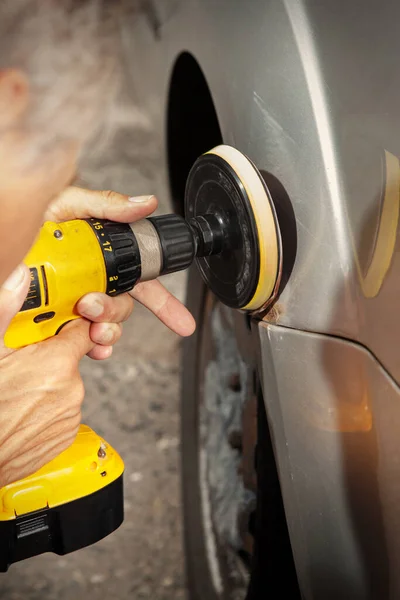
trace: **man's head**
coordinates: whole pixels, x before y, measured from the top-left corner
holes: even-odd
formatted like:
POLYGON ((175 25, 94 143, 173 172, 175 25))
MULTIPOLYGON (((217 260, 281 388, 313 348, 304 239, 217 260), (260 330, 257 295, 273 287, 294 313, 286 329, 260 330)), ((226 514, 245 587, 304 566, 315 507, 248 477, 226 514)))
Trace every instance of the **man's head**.
POLYGON ((0 4, 0 236, 8 251, 0 251, 0 281, 23 258, 40 226, 44 211, 50 202, 73 178, 80 149, 92 133, 118 81, 118 19, 121 3, 115 0, 3 0, 0 4), (15 264, 5 263, 6 258, 15 264))

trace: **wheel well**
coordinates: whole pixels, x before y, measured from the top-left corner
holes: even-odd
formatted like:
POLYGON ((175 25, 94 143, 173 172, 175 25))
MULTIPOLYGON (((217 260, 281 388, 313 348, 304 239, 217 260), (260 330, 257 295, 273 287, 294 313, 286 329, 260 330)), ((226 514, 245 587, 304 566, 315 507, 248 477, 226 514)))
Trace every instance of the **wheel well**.
POLYGON ((204 75, 198 63, 190 53, 184 52, 177 58, 172 73, 169 91, 167 121, 167 150, 170 191, 174 209, 177 213, 183 213, 184 207, 184 194, 187 176, 191 167, 200 154, 223 142, 218 120, 212 97, 204 75))

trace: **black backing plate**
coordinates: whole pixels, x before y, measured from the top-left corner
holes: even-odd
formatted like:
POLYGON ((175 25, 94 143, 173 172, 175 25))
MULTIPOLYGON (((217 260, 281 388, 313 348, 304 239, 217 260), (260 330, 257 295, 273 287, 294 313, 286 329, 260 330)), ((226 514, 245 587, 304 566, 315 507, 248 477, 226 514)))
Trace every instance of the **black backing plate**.
POLYGON ((227 234, 232 239, 234 247, 226 250, 219 255, 196 259, 203 277, 212 292, 226 305, 238 309, 245 307, 254 296, 259 279, 260 265, 259 248, 256 225, 251 205, 245 189, 235 171, 223 158, 213 154, 205 154, 197 160, 190 171, 186 186, 185 199, 186 219, 209 213, 214 214, 228 221, 227 234))

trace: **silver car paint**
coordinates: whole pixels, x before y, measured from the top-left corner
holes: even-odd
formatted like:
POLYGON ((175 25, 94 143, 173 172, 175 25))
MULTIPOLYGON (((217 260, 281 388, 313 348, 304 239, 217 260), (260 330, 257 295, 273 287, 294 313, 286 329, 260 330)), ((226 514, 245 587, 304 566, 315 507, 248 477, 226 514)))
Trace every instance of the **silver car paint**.
POLYGON ((398 598, 400 591, 400 573, 398 567, 400 551, 400 481, 398 475, 398 447, 400 420, 398 387, 367 351, 354 344, 324 335, 302 332, 262 323, 261 356, 265 402, 275 438, 275 448, 293 550, 302 592, 305 598, 331 600, 342 598, 360 599, 371 598, 398 598))
POLYGON ((154 0, 136 26, 126 23, 125 42, 133 77, 159 128, 164 131, 166 106, 151 100, 159 94, 166 99, 173 65, 181 51, 190 51, 202 68, 213 96, 225 142, 242 150, 263 170, 277 178, 286 191, 294 211, 297 234, 297 251, 293 269, 273 314, 275 324, 258 324, 265 395, 279 466, 294 553, 304 598, 399 598, 400 584, 397 566, 400 540, 400 483, 397 477, 400 437, 400 398, 396 381, 400 381, 400 322, 396 316, 400 285, 397 228, 399 202, 400 108, 400 83, 398 74, 400 5, 394 1, 294 0, 154 0), (364 408, 369 420, 360 432, 355 426, 364 408), (349 431, 342 431, 344 415, 354 422, 349 431))

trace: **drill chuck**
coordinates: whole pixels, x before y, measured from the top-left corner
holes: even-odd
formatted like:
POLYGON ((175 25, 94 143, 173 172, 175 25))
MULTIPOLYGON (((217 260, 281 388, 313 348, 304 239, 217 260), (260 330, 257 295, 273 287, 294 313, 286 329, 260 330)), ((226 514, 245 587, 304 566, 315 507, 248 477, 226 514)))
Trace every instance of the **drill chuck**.
POLYGON ((190 228, 186 222, 181 216, 174 214, 168 214, 147 219, 152 223, 159 238, 160 242, 162 257, 162 267, 160 273, 162 275, 186 269, 192 264, 196 253, 196 246, 194 237, 190 228))
POLYGON ((149 218, 131 225, 132 231, 138 247, 141 261, 141 281, 150 280, 162 275, 186 269, 191 266, 195 258, 219 254, 227 247, 230 237, 227 233, 227 220, 220 216, 208 214, 197 217, 191 218, 189 222, 179 215, 173 214, 168 214, 149 218))

